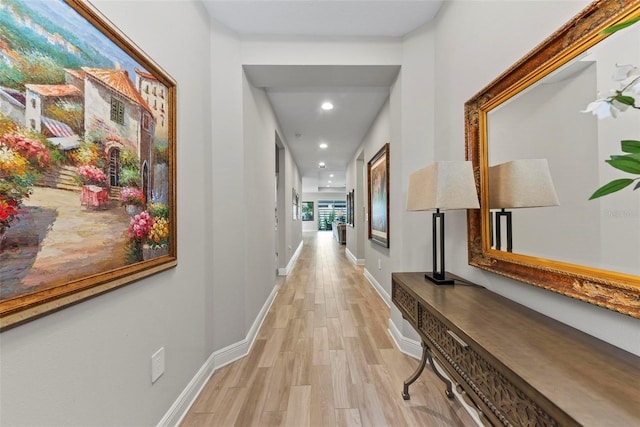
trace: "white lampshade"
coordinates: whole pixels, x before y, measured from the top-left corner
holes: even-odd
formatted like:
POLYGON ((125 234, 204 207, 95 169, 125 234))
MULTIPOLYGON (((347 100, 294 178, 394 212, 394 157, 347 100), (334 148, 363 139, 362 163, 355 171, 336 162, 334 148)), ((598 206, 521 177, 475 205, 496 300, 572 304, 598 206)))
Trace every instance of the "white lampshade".
POLYGON ((407 202, 407 211, 417 211, 439 209, 445 210, 460 209, 474 209, 479 207, 472 165, 470 161, 439 161, 417 171, 410 175, 407 202))
POLYGON ((552 180, 547 159, 520 159, 489 167, 489 204, 491 209, 557 206, 559 202, 552 180))

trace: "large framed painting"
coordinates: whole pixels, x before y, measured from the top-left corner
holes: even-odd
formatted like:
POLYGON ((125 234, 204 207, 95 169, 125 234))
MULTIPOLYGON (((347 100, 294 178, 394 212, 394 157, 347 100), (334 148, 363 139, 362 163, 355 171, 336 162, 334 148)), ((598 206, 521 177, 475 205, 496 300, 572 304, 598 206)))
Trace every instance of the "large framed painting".
POLYGON ((314 202, 312 201, 303 201, 302 204, 302 215, 301 217, 302 221, 314 221, 314 202))
POLYGON ((387 143, 376 153, 368 163, 368 212, 369 216, 368 227, 368 238, 375 243, 388 248, 389 246, 389 152, 390 144, 387 143))
POLYGON ((76 0, 3 0, 0 4, 0 329, 5 329, 125 285, 133 281, 175 266, 177 262, 175 136, 176 82, 87 2, 76 0))

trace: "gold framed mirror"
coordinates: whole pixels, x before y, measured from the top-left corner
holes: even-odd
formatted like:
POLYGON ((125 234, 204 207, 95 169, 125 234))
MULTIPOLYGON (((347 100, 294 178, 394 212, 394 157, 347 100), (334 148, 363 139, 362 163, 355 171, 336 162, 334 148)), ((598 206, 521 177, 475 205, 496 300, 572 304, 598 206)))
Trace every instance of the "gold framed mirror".
MULTIPOLYGON (((597 188, 609 180, 603 170, 609 167, 604 161, 609 154, 618 154, 620 141, 609 141, 606 149, 599 146, 596 137, 594 151, 583 155, 592 160, 580 160, 579 164, 587 176, 596 176, 593 183, 572 175, 570 180, 563 179, 577 169, 574 158, 564 161, 557 156, 538 151, 543 144, 555 152, 571 146, 570 156, 587 145, 582 136, 576 137, 577 132, 588 135, 590 129, 600 134, 601 119, 580 111, 588 107, 584 100, 569 97, 579 108, 570 103, 556 102, 557 87, 565 89, 571 76, 580 75, 582 80, 574 91, 593 101, 600 90, 605 68, 597 60, 610 41, 625 36, 602 34, 602 30, 640 15, 640 0, 597 0, 590 5, 467 102, 465 106, 466 157, 473 163, 481 210, 468 210, 468 252, 470 265, 635 317, 640 319, 640 191, 625 190, 597 201, 587 199, 597 188), (514 224, 519 223, 519 232, 514 225, 514 245, 508 251, 496 244, 495 229, 501 226, 491 213, 490 195, 498 187, 489 185, 489 167, 515 160, 542 157, 547 160, 558 192, 559 206, 514 210, 514 224), (624 241, 632 242, 631 249, 623 251, 624 256, 611 255, 615 262, 602 261, 604 255, 624 241), (554 108, 550 108, 541 94, 532 92, 541 87, 554 96, 554 108), (552 119, 537 117, 538 122, 524 122, 545 108, 553 111, 552 119), (510 153, 503 151, 506 146, 515 147, 520 139, 528 150, 510 153), (622 199, 633 201, 631 207, 609 204, 622 199), (565 132, 557 136, 550 135, 547 130, 561 127, 565 132), (559 111, 568 111, 569 119, 557 116, 559 111), (596 223, 586 222, 592 209, 596 223), (532 98, 541 99, 546 103, 532 104, 532 98), (576 128, 576 132, 566 130, 569 122, 576 128), (512 133, 506 131, 504 123, 511 123, 512 133), (526 241, 524 228, 533 236, 526 241), (585 84, 593 84, 593 90, 585 90, 585 84)), ((627 126, 627 138, 640 139, 640 111, 629 111, 635 120, 631 126, 627 126)), ((632 45, 636 66, 640 67, 640 36, 632 45)), ((640 22, 619 32, 634 30, 640 32, 640 22)), ((609 71, 608 76, 611 88, 615 87, 609 71)))

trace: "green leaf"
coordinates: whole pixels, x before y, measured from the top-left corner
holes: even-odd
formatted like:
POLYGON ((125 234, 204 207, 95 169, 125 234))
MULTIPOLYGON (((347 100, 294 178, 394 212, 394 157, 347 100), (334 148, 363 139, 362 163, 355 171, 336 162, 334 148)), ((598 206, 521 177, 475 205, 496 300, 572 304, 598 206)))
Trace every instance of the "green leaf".
POLYGON ((613 193, 622 189, 628 186, 634 182, 634 179, 627 178, 623 179, 618 179, 610 182, 601 187, 592 194, 589 200, 591 200, 613 193))
POLYGON ((615 95, 614 99, 619 102, 626 105, 633 106, 635 105, 635 100, 633 97, 624 95, 615 95))
POLYGON ((636 140, 622 140, 621 143, 622 151, 628 153, 640 153, 640 141, 636 140))
POLYGON ((637 190, 640 189, 640 180, 633 189, 633 190, 637 190))
POLYGON ((609 27, 601 31, 601 34, 610 34, 618 31, 632 25, 637 22, 640 21, 640 17, 636 17, 622 22, 618 24, 609 27))
POLYGON ((634 155, 629 155, 625 156, 621 156, 614 159, 604 161, 608 163, 613 167, 622 171, 634 174, 640 174, 640 161, 636 158, 630 156, 634 155))
POLYGON ((611 160, 621 160, 619 159, 627 160, 636 161, 640 162, 640 153, 630 153, 632 154, 618 155, 610 155, 611 160))

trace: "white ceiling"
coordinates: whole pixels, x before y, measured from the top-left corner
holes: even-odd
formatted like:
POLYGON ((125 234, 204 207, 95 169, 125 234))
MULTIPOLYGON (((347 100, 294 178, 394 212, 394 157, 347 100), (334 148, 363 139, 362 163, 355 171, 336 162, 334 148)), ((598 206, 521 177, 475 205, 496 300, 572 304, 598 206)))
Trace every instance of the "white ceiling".
MULTIPOLYGON (((243 67, 252 84, 265 89, 284 133, 284 137, 303 177, 302 193, 333 189, 341 192, 345 190, 346 167, 389 94, 389 89, 400 68, 396 66, 301 66, 247 65, 243 67), (331 101, 335 108, 324 112, 319 106, 325 101, 331 101), (325 150, 318 148, 322 141, 329 145, 325 150), (326 169, 317 168, 320 161, 326 162, 326 169)), ((241 0, 202 0, 211 17, 243 36, 268 35, 294 36, 401 37, 433 18, 444 0, 300 0, 286 1, 264 0, 255 1, 241 0)))

